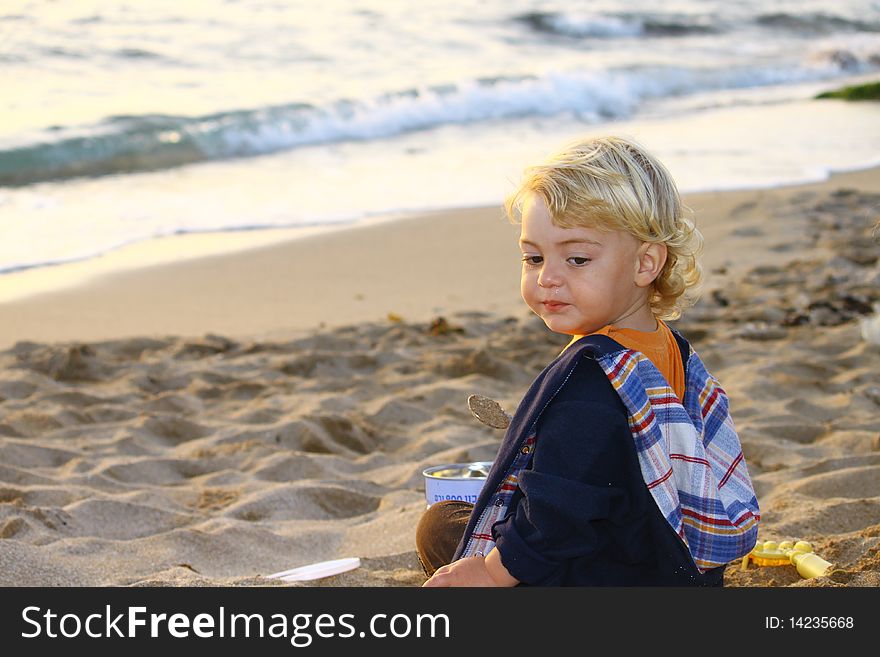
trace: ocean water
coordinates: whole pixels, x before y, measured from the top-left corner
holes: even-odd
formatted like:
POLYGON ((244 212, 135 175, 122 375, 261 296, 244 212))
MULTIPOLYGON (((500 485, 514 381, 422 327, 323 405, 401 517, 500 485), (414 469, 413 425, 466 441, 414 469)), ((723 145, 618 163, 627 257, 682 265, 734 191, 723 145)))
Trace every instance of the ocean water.
POLYGON ((285 0, 4 0, 0 5, 0 239, 0 273, 89 258, 127 244, 180 233, 337 224, 414 211, 499 203, 525 165, 579 135, 614 131, 638 138, 667 162, 684 190, 776 185, 820 178, 835 170, 880 163, 880 110, 877 105, 810 100, 815 92, 880 76, 880 0, 682 1, 421 0, 285 0))

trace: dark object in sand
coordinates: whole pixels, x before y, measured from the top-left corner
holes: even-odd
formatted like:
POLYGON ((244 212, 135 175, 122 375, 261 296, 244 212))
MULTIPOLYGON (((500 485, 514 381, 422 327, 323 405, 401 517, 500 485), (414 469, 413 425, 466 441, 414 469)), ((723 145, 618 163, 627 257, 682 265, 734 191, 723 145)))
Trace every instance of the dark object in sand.
POLYGON ((445 335, 453 333, 458 333, 462 334, 465 332, 463 328, 449 323, 444 317, 440 316, 433 319, 428 329, 429 334, 437 336, 440 335, 445 335))

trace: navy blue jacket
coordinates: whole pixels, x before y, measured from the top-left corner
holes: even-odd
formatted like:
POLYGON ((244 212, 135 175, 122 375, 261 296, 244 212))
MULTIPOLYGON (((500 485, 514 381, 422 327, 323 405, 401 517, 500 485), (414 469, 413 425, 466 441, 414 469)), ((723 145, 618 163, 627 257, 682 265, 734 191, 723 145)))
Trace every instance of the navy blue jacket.
MULTIPOLYGON (((723 578, 723 566, 701 574, 695 565, 685 544, 666 522, 643 481, 625 408, 595 357, 623 348, 606 336, 592 336, 574 343, 539 374, 517 408, 454 557, 458 560, 484 507, 497 502, 495 491, 525 440, 534 433, 537 440, 531 463, 520 475, 518 488, 503 519, 493 525, 492 533, 505 568, 524 585, 551 586, 721 586, 723 578)), ((690 345, 674 331, 686 365, 690 345)))

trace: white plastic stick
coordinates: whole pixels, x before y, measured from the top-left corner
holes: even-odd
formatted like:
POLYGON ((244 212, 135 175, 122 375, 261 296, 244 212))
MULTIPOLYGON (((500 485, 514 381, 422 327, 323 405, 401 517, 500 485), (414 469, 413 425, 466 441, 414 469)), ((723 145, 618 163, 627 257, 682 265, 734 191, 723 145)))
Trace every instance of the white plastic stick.
POLYGON ((268 579, 280 579, 285 582, 302 581, 312 580, 327 577, 354 569, 360 567, 360 559, 356 557, 352 557, 315 563, 280 572, 265 576, 268 579))

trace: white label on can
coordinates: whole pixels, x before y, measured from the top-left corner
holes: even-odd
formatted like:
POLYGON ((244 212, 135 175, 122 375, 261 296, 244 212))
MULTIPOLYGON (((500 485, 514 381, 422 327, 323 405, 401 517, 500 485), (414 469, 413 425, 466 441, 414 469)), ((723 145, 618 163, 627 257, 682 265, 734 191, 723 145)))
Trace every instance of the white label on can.
POLYGON ((449 494, 443 495, 439 494, 435 494, 433 497, 432 503, 435 502, 453 500, 475 503, 477 499, 478 495, 463 495, 449 494))

